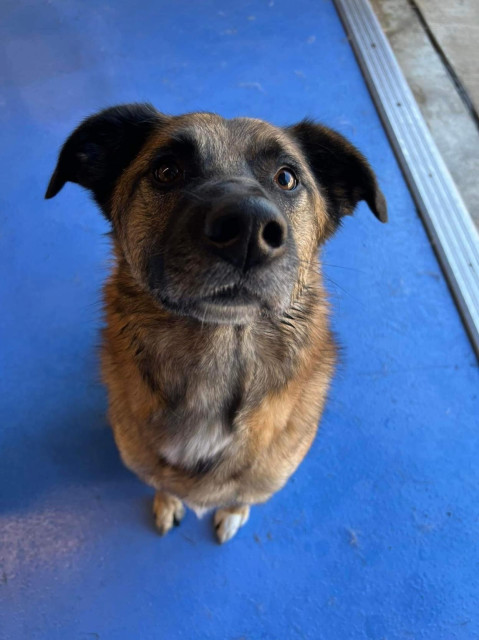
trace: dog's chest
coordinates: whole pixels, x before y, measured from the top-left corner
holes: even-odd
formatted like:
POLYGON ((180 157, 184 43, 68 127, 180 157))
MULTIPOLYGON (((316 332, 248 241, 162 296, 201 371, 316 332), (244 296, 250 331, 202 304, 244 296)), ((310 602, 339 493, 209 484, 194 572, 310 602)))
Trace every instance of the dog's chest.
POLYGON ((238 413, 258 405, 262 398, 273 390, 283 386, 292 372, 294 345, 291 340, 287 343, 279 331, 274 332, 268 324, 255 331, 233 327, 219 329, 213 334, 205 333, 203 340, 190 341, 186 332, 163 348, 157 360, 158 364, 155 376, 164 401, 164 407, 154 417, 152 425, 158 437, 158 453, 167 463, 193 471, 209 468, 219 460, 227 448, 240 437, 235 419, 238 413))
POLYGON ((167 405, 161 416, 162 428, 164 436, 160 449, 161 456, 172 465, 179 466, 189 469, 195 469, 210 465, 221 454, 231 441, 233 437, 233 426, 229 406, 232 401, 232 389, 224 389, 220 393, 221 381, 212 378, 190 381, 185 387, 185 393, 182 399, 173 398, 167 405))
POLYGON ((231 340, 224 340, 209 347, 190 351, 187 358, 181 348, 175 352, 163 353, 163 357, 159 364, 159 384, 166 406, 155 416, 154 425, 161 434, 158 454, 170 464, 194 471, 211 466, 221 455, 234 438, 234 417, 241 401, 244 390, 244 382, 241 374, 243 359, 237 343, 231 340))

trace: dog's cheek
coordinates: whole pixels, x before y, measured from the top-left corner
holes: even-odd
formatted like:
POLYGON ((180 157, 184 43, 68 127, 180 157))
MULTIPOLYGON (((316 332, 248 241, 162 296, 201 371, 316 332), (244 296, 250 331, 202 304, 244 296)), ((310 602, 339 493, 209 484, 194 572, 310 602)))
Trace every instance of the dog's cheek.
POLYGON ((125 257, 135 278, 145 285, 149 285, 151 262, 152 257, 157 256, 162 253, 162 238, 165 230, 164 217, 156 198, 147 193, 139 191, 126 211, 122 212, 121 216, 118 220, 119 238, 125 257))
POLYGON ((318 247, 322 240, 328 220, 325 204, 319 193, 303 191, 300 198, 295 202, 294 210, 289 214, 290 226, 295 246, 295 251, 301 265, 309 264, 311 260, 316 254, 318 247))
POLYGON ((203 289, 215 285, 215 271, 219 269, 218 285, 224 282, 225 269, 229 268, 227 264, 219 265, 217 260, 213 260, 211 255, 205 251, 201 240, 203 219, 201 212, 192 213, 187 204, 179 202, 173 209, 169 222, 162 237, 164 265, 163 293, 173 300, 181 298, 193 298, 202 295, 203 289))
MULTIPOLYGON (((190 238, 178 233, 175 237, 168 238, 165 248, 164 259, 164 293, 172 300, 183 298, 194 298, 202 295, 203 288, 214 285, 215 277, 214 270, 219 267, 217 263, 212 263, 210 258, 202 252, 198 246, 190 238)), ((220 267, 220 272, 225 270, 220 267)))
POLYGON ((128 264, 131 273, 137 282, 141 285, 146 285, 148 260, 150 253, 150 243, 147 239, 150 235, 147 225, 141 220, 134 222, 129 220, 122 223, 117 238, 117 242, 120 247, 122 256, 128 264))

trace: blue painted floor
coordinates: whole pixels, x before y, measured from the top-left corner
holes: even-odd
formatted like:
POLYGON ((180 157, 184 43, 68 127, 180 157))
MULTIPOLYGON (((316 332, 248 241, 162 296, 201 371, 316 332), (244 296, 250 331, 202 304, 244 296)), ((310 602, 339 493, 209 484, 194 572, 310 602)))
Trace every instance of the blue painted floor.
POLYGON ((1 640, 144 640, 411 639, 446 640, 479 638, 479 374, 473 353, 331 1, 200 2, 99 2, 19 0, 2 3, 1 50, 0 313, 0 636, 1 640), (151 492, 121 466, 105 417, 105 393, 98 381, 96 348, 101 321, 99 291, 108 267, 107 227, 84 191, 70 184, 53 202, 42 199, 60 144, 83 116, 105 105, 146 99, 170 113, 200 109, 217 111, 227 116, 252 115, 286 125, 307 115, 321 119, 350 137, 372 161, 389 203, 391 224, 381 226, 363 205, 330 243, 324 255, 336 331, 345 350, 320 433, 309 455, 289 484, 266 505, 254 509, 249 524, 224 548, 215 543, 209 518, 199 521, 190 512, 181 527, 162 540, 154 531, 150 512, 151 492))

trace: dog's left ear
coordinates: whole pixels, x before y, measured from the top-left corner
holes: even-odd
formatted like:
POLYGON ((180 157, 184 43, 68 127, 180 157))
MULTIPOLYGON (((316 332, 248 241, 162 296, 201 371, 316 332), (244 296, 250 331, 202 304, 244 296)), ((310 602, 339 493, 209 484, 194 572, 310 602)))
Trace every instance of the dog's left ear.
POLYGON ((301 148, 319 185, 327 198, 329 213, 336 227, 344 215, 352 214, 359 201, 365 200, 373 214, 382 222, 387 222, 387 207, 385 198, 378 186, 375 175, 364 156, 345 138, 335 131, 307 119, 286 129, 288 133, 301 148))

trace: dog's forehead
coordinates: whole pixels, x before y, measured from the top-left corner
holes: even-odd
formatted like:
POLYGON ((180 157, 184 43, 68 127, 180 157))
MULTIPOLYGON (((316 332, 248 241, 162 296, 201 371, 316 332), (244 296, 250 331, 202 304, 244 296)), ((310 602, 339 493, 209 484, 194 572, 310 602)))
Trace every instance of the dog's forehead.
POLYGON ((192 143, 200 157, 210 165, 221 163, 222 169, 227 164, 235 164, 262 154, 266 149, 271 152, 277 151, 278 155, 282 151, 295 154, 297 150, 287 134, 277 127, 262 120, 244 117, 230 119, 226 119, 214 114, 198 113, 182 117, 177 122, 171 134, 173 138, 188 141, 192 143))

